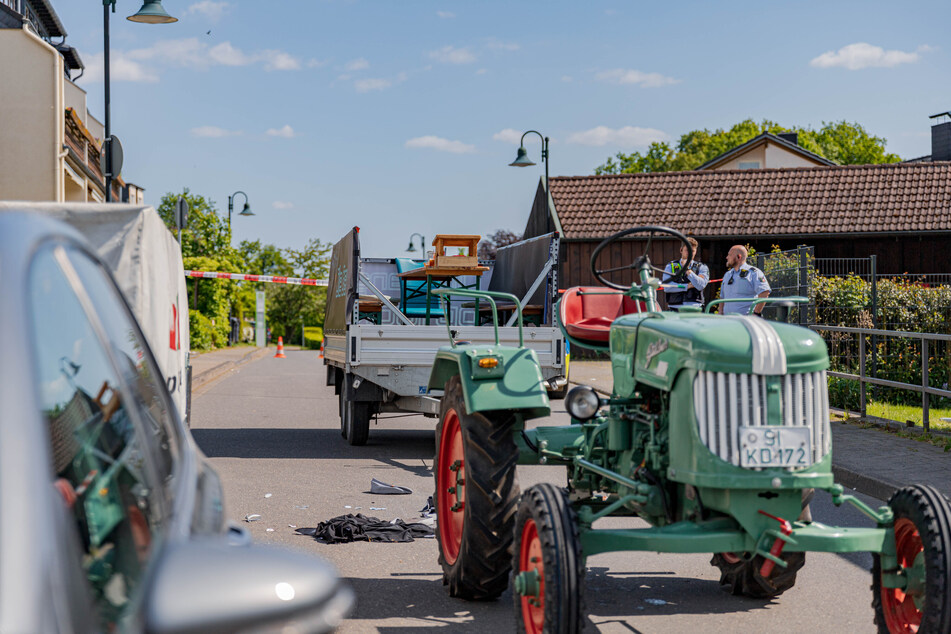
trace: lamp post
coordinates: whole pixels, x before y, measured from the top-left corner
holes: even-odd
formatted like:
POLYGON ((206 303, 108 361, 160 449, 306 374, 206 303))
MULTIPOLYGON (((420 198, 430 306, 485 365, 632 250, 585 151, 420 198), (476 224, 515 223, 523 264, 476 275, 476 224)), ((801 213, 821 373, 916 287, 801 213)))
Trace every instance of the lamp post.
POLYGON ((418 236, 420 240, 421 247, 421 251, 425 253, 425 240, 424 236, 418 233, 413 233, 410 238, 409 245, 406 251, 412 253, 416 252, 413 239, 418 236))
POLYGON ((247 195, 242 191, 237 191, 228 197, 228 217, 229 237, 230 239, 231 225, 231 217, 233 210, 234 198, 239 194, 243 195, 245 201, 242 209, 239 215, 246 216, 253 216, 255 215, 250 208, 247 195))
MULTIPOLYGON (((110 24, 109 11, 115 12, 116 0, 103 0, 104 48, 104 101, 105 123, 103 150, 105 154, 105 199, 107 203, 112 201, 113 162, 110 103, 111 99, 110 88, 110 24)), ((163 8, 160 0, 144 0, 142 6, 138 12, 127 19, 134 22, 158 24, 177 22, 177 18, 170 16, 163 8)))
POLYGON ((534 130, 529 130, 522 135, 516 159, 508 165, 516 167, 525 167, 537 165, 529 159, 527 155, 527 151, 524 146, 524 139, 526 135, 533 133, 538 135, 542 141, 541 158, 545 165, 545 186, 548 190, 549 172, 548 166, 549 162, 549 138, 534 130))

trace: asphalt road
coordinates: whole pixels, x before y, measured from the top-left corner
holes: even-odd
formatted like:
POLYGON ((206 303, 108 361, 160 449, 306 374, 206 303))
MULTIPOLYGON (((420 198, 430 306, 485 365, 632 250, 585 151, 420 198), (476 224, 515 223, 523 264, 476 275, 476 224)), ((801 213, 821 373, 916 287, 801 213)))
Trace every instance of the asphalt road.
MULTIPOLYGON (((434 419, 417 416, 384 419, 372 427, 367 447, 351 447, 340 437, 337 400, 332 388, 324 385, 325 369, 313 351, 290 352, 285 359, 267 358, 251 363, 198 391, 192 404, 193 436, 223 478, 228 516, 238 522, 248 514, 261 514, 261 520, 247 524, 256 540, 318 554, 332 561, 357 593, 357 606, 341 632, 414 632, 427 628, 442 628, 446 631, 505 632, 515 629, 511 590, 496 602, 472 603, 449 598, 442 584, 435 539, 404 544, 366 543, 326 545, 294 533, 294 527, 311 527, 337 515, 360 512, 388 520, 398 517, 413 522, 433 491, 434 419), (382 496, 368 494, 373 477, 413 489, 412 495, 382 496)), ((589 558, 586 581, 587 631, 610 632, 803 632, 873 632, 868 555, 810 554, 794 588, 773 602, 733 597, 718 584, 719 574, 709 563, 710 556, 645 553, 609 553, 589 558)), ((829 524, 869 526, 866 518, 851 508, 834 508, 823 493, 813 505, 814 519, 829 524)), ((518 467, 522 489, 541 481, 564 482, 564 469, 557 467, 518 467)), ((539 424, 562 424, 568 421, 560 401, 555 403, 553 416, 539 424)), ((640 520, 610 519, 616 526, 635 526, 640 520)), ((882 502, 862 497, 875 507, 882 502)))

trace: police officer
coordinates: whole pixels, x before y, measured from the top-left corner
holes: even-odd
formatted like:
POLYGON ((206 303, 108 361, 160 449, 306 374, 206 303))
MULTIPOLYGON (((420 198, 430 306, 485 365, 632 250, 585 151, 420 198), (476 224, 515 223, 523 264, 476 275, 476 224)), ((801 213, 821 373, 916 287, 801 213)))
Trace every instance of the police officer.
MULTIPOLYGON (((755 298, 764 298, 769 296, 771 290, 763 272, 747 263, 748 252, 746 248, 740 245, 734 245, 730 250, 726 259, 728 269, 723 278, 720 295, 720 299, 755 298)), ((729 302, 720 305, 721 313, 747 315, 752 302, 729 302)), ((755 305, 753 314, 762 317, 763 303, 755 305)))
POLYGON ((697 240, 691 237, 686 238, 693 250, 693 258, 688 264, 687 259, 690 255, 685 244, 681 249, 681 259, 670 262, 666 265, 662 282, 682 281, 689 284, 685 291, 666 291, 667 306, 675 312, 682 306, 691 306, 702 308, 703 304, 702 292, 710 280, 708 267, 699 260, 699 249, 697 240))

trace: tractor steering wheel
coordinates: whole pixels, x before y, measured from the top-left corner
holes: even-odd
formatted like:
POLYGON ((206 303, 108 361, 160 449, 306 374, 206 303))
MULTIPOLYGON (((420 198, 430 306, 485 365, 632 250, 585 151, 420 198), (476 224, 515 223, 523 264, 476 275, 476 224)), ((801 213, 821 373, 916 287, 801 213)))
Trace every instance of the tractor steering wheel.
MULTIPOLYGON (((676 238, 688 249, 688 263, 692 260, 694 253, 692 246, 683 234, 672 228, 661 226, 642 226, 621 231, 605 239, 597 246, 592 254, 590 264, 593 275, 599 282, 608 287, 620 290, 628 290, 631 285, 623 285, 607 280, 603 275, 609 273, 630 269, 639 270, 645 263, 650 269, 665 274, 664 269, 652 265, 648 256, 653 235, 657 233, 670 235, 676 238), (597 266, 598 256, 605 248, 630 235, 639 233, 649 233, 647 244, 643 253, 630 264, 623 266, 600 270, 597 266)), ((683 282, 686 276, 686 266, 672 279, 683 282)))

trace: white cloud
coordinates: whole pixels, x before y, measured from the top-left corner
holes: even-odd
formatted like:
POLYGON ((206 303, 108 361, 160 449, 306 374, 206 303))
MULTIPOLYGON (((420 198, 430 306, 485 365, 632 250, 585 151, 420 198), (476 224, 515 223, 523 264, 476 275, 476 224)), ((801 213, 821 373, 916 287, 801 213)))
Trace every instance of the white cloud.
POLYGON ((201 14, 207 17, 213 21, 219 20, 229 9, 229 5, 227 2, 210 0, 202 0, 189 7, 185 13, 186 15, 193 14, 201 14))
POLYGON ((294 204, 292 202, 280 201, 275 201, 271 204, 274 209, 285 210, 294 208, 294 204))
MULTIPOLYGON (((506 128, 494 134, 492 138, 496 141, 501 141, 510 144, 519 144, 523 133, 511 128, 506 128)), ((538 140, 537 136, 533 135, 529 135, 525 141, 538 140)))
POLYGON ((405 147, 410 148, 423 148, 458 154, 471 153, 475 152, 475 147, 460 141, 455 141, 431 135, 417 137, 406 141, 405 147))
MULTIPOLYGON (((147 47, 125 51, 112 49, 112 81, 153 82, 159 81, 159 72, 162 66, 188 68, 194 70, 204 71, 216 66, 244 67, 260 64, 265 70, 296 70, 302 67, 300 60, 290 54, 277 50, 268 50, 246 53, 226 41, 213 46, 196 38, 186 38, 174 40, 160 40, 147 47)), ((102 54, 88 56, 89 62, 83 78, 92 81, 102 80, 102 54)))
POLYGON ((613 69, 605 71, 598 72, 595 77, 599 80, 622 85, 632 84, 647 88, 665 86, 680 83, 680 80, 665 76, 658 73, 646 73, 638 70, 630 69, 613 69))
POLYGON ((929 52, 932 48, 926 45, 918 47, 915 52, 907 52, 896 50, 886 50, 881 47, 862 42, 847 45, 836 51, 828 51, 816 57, 809 62, 812 67, 825 68, 841 67, 850 70, 858 70, 871 67, 890 68, 901 64, 918 62, 919 53, 929 52))
POLYGON ((311 59, 307 61, 307 68, 318 68, 326 66, 330 62, 327 60, 320 60, 315 58, 311 58, 311 59))
POLYGON ((392 86, 392 81, 381 78, 368 78, 368 79, 354 80, 354 86, 357 92, 362 93, 377 91, 381 91, 392 86))
POLYGON ((269 129, 265 132, 268 136, 284 138, 292 138, 296 136, 296 135, 293 129, 290 125, 286 125, 278 129, 269 129))
POLYGON ((602 125, 591 129, 571 134, 567 139, 568 143, 590 146, 598 146, 613 145, 623 147, 647 147, 650 143, 668 140, 669 136, 662 131, 656 129, 627 126, 617 129, 613 129, 602 125))
POLYGON ((289 70, 299 70, 301 66, 300 60, 287 53, 276 50, 266 50, 261 53, 261 58, 264 62, 265 69, 269 71, 276 70, 284 71, 289 70))
POLYGON ((211 138, 222 138, 241 135, 242 131, 233 130, 229 130, 215 126, 203 126, 191 129, 191 134, 196 137, 211 138))
MULTIPOLYGON (((125 81, 130 82, 151 83, 159 81, 159 77, 155 71, 128 57, 120 51, 113 51, 111 55, 111 67, 110 82, 117 82, 125 81)), ((99 53, 89 56, 83 78, 92 82, 102 80, 104 75, 103 54, 99 53)))
POLYGON ((369 62, 363 58, 358 58, 345 63, 344 70, 351 72, 365 69, 370 66, 369 62))
POLYGON ((494 39, 490 39, 486 45, 487 48, 491 50, 506 51, 514 51, 519 50, 520 46, 515 43, 510 43, 502 42, 498 40, 494 39))
POLYGON ((456 17, 454 13, 446 11, 437 11, 436 13, 439 18, 446 19, 451 19, 456 17))
POLYGON ((442 48, 429 53, 430 58, 442 63, 455 64, 466 64, 475 62, 477 58, 468 48, 456 48, 452 46, 446 46, 442 48))

